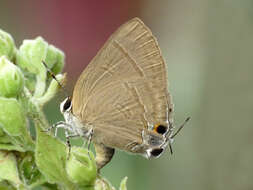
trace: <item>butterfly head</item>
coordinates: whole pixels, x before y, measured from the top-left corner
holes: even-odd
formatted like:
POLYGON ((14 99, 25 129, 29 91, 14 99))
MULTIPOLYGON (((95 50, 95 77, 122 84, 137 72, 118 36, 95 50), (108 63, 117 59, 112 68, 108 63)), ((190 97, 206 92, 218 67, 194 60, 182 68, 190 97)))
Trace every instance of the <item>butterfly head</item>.
POLYGON ((152 158, 158 158, 163 153, 166 148, 168 144, 167 138, 167 134, 168 134, 170 130, 168 124, 166 124, 156 123, 158 124, 150 125, 148 130, 143 132, 142 137, 144 144, 148 146, 145 146, 145 153, 142 155, 145 157, 149 159, 152 158))

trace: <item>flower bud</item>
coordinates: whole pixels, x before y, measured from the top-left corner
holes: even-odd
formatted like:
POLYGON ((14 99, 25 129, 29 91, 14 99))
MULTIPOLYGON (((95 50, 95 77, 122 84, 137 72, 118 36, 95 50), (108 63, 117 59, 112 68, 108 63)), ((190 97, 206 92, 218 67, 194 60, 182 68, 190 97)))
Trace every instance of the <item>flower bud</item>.
POLYGON ((49 45, 48 48, 47 55, 45 61, 47 65, 51 70, 54 74, 57 74, 61 72, 64 66, 65 55, 64 54, 62 51, 52 45, 49 45))
POLYGON ((93 185, 96 178, 97 173, 95 172, 97 171, 96 164, 93 154, 86 149, 85 149, 78 147, 73 147, 70 154, 70 158, 67 160, 66 165, 66 170, 69 178, 72 182, 77 184, 81 186, 88 186, 93 185))
POLYGON ((13 39, 11 35, 2 30, 0 30, 0 57, 4 55, 10 60, 12 60, 15 54, 16 50, 15 44, 13 39))
POLYGON ((123 178, 123 179, 120 184, 120 188, 118 189, 123 190, 127 190, 126 181, 127 183, 127 177, 123 178))
POLYGON ((95 182, 95 184, 94 189, 97 190, 115 190, 115 188, 111 185, 109 181, 104 178, 98 177, 95 182))
POLYGON ((4 56, 0 57, 0 96, 9 97, 15 97, 23 90, 24 84, 24 77, 21 71, 17 66, 12 63, 4 56))
POLYGON ((22 46, 21 44, 20 49, 18 53, 17 61, 21 68, 26 69, 31 73, 36 74, 46 71, 46 69, 42 63, 44 60, 47 65, 55 74, 59 73, 62 69, 64 65, 64 61, 65 57, 64 53, 60 50, 52 45, 49 45, 42 37, 38 37, 32 40, 24 40, 22 46))
POLYGON ((15 154, 11 152, 0 150, 0 175, 1 181, 4 180, 6 180, 12 183, 16 186, 18 186, 22 183, 19 177, 17 166, 17 162, 15 154))
MULTIPOLYGON (((27 122, 22 105, 20 103, 17 99, 13 98, 10 98, 0 97, 0 126, 3 131, 9 136, 8 141, 9 139, 9 145, 11 144, 13 145, 12 149, 16 149, 17 150, 21 148, 25 150, 34 150, 34 143, 27 128, 27 122)), ((2 142, 6 142, 6 138, 2 135, 0 138, 1 143, 2 142)))
MULTIPOLYGON (((24 40, 22 45, 21 45, 19 50, 17 53, 17 64, 24 70, 36 75, 36 80, 34 96, 37 98, 37 97, 41 97, 44 93, 46 86, 46 81, 47 73, 46 69, 42 63, 42 61, 44 61, 46 57, 48 47, 48 43, 41 37, 37 37, 36 39, 32 40, 24 40)), ((31 86, 31 82, 35 80, 32 78, 26 83, 30 82, 29 87, 31 86)))
POLYGON ((56 77, 57 81, 54 79, 51 81, 46 92, 45 93, 42 97, 38 98, 37 99, 38 104, 42 106, 47 102, 48 102, 55 96, 58 91, 58 90, 60 87, 58 82, 62 83, 65 80, 66 76, 67 75, 57 74, 56 77))
POLYGON ((17 63, 22 69, 26 70, 31 73, 36 74, 38 74, 42 72, 46 73, 46 69, 43 65, 41 60, 45 60, 47 52, 48 47, 48 43, 41 37, 37 37, 36 39, 32 40, 24 40, 23 43, 20 47, 17 57, 17 63))
POLYGON ((34 97, 38 98, 42 96, 44 94, 46 87, 47 70, 43 64, 42 65, 42 61, 43 61, 47 64, 48 68, 52 70, 55 74, 59 73, 63 69, 65 56, 64 57, 64 53, 52 45, 49 45, 42 37, 38 37, 33 40, 24 40, 17 54, 17 64, 24 70, 35 75, 36 75, 36 84, 34 84, 34 77, 29 80, 28 79, 27 85, 30 90, 34 90, 34 97))

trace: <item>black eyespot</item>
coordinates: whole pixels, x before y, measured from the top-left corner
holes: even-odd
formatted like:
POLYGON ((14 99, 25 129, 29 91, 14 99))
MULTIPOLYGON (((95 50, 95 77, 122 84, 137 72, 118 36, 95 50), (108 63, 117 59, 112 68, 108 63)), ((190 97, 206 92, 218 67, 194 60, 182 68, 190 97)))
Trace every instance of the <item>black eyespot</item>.
POLYGON ((169 108, 169 112, 171 113, 172 112, 172 108, 169 108))
POLYGON ((166 133, 167 131, 167 127, 163 125, 158 125, 156 128, 157 133, 162 134, 166 133))
POLYGON ((163 149, 161 148, 156 148, 158 149, 154 149, 151 151, 151 155, 155 157, 159 156, 163 151, 163 149))
POLYGON ((64 110, 65 111, 69 109, 71 105, 71 99, 69 97, 64 104, 63 108, 64 110))

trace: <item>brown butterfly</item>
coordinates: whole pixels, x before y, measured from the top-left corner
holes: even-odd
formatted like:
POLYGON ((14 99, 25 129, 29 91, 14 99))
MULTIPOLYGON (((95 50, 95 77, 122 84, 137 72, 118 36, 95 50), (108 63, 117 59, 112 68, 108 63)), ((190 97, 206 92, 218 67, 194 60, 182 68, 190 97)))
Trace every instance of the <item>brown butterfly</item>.
POLYGON ((173 133, 173 121, 172 117, 173 107, 171 97, 168 91, 167 66, 162 57, 157 41, 147 26, 139 18, 134 18, 121 26, 107 41, 80 76, 74 88, 73 96, 65 99, 61 104, 60 109, 66 121, 58 123, 56 127, 62 127, 66 129, 67 138, 75 136, 83 137, 94 143, 96 154, 96 160, 98 169, 102 168, 110 161, 113 156, 115 148, 128 152, 142 155, 147 158, 159 157, 169 144, 171 146, 172 139, 178 132, 182 128, 183 124, 176 133, 173 133))

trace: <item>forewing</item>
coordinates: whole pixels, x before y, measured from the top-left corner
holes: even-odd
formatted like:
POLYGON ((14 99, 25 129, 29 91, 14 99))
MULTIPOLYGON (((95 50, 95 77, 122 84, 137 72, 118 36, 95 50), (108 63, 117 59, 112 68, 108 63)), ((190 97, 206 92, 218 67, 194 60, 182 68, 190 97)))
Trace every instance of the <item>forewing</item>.
MULTIPOLYGON (((109 39, 80 76, 74 89, 73 96, 73 113, 85 123, 113 123, 113 121, 120 121, 123 123, 127 120, 132 120, 138 123, 143 123, 142 127, 146 127, 149 123, 154 125, 158 123, 162 124, 167 123, 170 118, 170 113, 173 107, 171 101, 169 93, 168 95, 167 72, 166 65, 162 57, 156 40, 149 29, 138 18, 134 18, 119 28, 109 39)), ((128 126, 125 130, 131 130, 128 126)))

